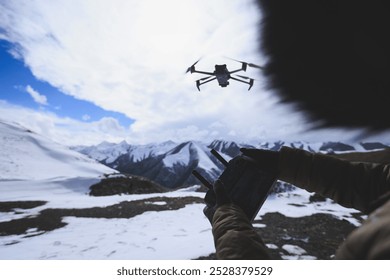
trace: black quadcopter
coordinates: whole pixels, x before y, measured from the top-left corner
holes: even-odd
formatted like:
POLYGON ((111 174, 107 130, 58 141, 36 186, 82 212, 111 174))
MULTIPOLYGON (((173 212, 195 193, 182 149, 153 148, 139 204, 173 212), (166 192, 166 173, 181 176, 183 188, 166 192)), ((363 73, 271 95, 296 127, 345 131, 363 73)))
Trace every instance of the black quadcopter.
POLYGON ((263 67, 254 64, 236 60, 234 60, 242 64, 241 68, 236 70, 230 71, 227 68, 226 64, 219 65, 215 65, 215 71, 211 72, 199 71, 195 69, 195 65, 200 61, 200 59, 187 69, 186 73, 190 72, 191 73, 198 73, 208 75, 208 76, 200 79, 196 81, 196 86, 200 92, 200 86, 204 84, 212 81, 216 79, 221 87, 227 87, 229 84, 229 78, 249 85, 248 91, 253 87, 254 79, 244 76, 235 74, 237 77, 232 76, 232 74, 242 71, 246 71, 248 66, 256 68, 263 69, 263 67), (248 79, 250 81, 244 81, 248 79))

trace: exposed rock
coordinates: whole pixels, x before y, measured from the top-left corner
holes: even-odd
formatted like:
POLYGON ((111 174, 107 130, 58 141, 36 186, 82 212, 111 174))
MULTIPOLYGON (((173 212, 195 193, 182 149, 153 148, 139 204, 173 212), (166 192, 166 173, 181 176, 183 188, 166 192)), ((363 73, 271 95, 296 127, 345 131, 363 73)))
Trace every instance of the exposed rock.
POLYGON ((138 176, 125 176, 121 177, 107 178, 101 180, 99 183, 95 184, 90 187, 90 196, 103 196, 123 194, 138 194, 155 193, 159 193, 166 192, 167 189, 148 179, 138 176))

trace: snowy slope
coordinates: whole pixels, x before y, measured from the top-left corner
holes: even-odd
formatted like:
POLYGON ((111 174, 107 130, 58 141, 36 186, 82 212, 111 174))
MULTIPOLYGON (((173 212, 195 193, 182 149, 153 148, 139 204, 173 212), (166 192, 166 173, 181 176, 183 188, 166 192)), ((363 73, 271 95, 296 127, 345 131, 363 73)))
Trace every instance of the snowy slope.
MULTIPOLYGON (((128 219, 124 218, 103 218, 65 217, 63 221, 68 225, 55 230, 44 232, 40 231, 36 228, 30 228, 25 234, 0 236, 0 259, 99 259, 104 260, 108 259, 135 260, 139 259, 154 260, 168 259, 172 260, 191 259, 209 255, 215 251, 210 225, 202 211, 204 204, 187 204, 183 209, 164 211, 148 211, 128 219)), ((30 200, 46 200, 47 204, 31 209, 17 209, 13 212, 4 213, 0 212, 0 223, 37 215, 41 210, 60 208, 75 208, 79 209, 114 205, 122 201, 133 201, 155 197, 203 197, 204 193, 195 192, 193 188, 183 189, 162 194, 132 195, 101 197, 91 197, 82 192, 71 191, 66 187, 70 183, 47 181, 32 181, 32 186, 25 181, 0 182, 0 192, 4 201, 30 200), (57 192, 48 192, 47 189, 55 189, 57 192), (1 192, 6 185, 8 192, 1 192)), ((361 224, 353 216, 356 210, 344 208, 328 201, 309 204, 310 193, 297 189, 291 192, 270 196, 259 213, 258 218, 268 213, 280 212, 288 217, 303 217, 318 213, 325 213, 341 219, 347 220, 356 225, 361 224)), ((291 244, 287 238, 284 246, 295 249, 283 258, 307 259, 316 258, 304 252, 302 248, 291 244)), ((274 248, 276 244, 266 244, 270 248, 274 248)), ((266 227, 266 224, 256 224, 256 226, 266 227)), ((76 180, 72 184, 83 183, 76 180)))
POLYGON ((143 160, 149 157, 154 157, 164 153, 168 151, 177 145, 173 141, 168 141, 156 144, 153 143, 144 145, 129 145, 125 140, 117 144, 115 143, 103 142, 97 145, 87 146, 75 146, 70 148, 88 156, 110 166, 114 166, 116 164, 113 162, 123 155, 126 155, 130 158, 127 160, 134 162, 138 162, 143 160))
POLYGON ((88 157, 50 140, 27 129, 16 124, 0 121, 0 180, 12 180, 16 179, 23 180, 37 180, 50 178, 63 177, 69 178, 74 177, 96 177, 105 173, 111 173, 116 172, 112 169, 103 165, 88 157))
POLYGON ((108 164, 112 162, 118 157, 123 154, 127 153, 129 150, 130 146, 125 140, 118 144, 112 143, 111 143, 105 141, 97 145, 86 147, 82 146, 74 147, 73 149, 87 155, 92 158, 95 159, 100 162, 104 161, 108 164))
POLYGON ((173 167, 176 165, 188 165, 190 162, 190 150, 187 148, 188 144, 183 147, 181 147, 178 149, 172 150, 166 153, 165 157, 163 158, 163 162, 166 167, 173 167))
POLYGON ((129 151, 130 156, 132 161, 137 162, 141 161, 147 158, 152 156, 155 157, 165 153, 175 147, 177 144, 171 141, 168 141, 156 144, 155 143, 144 145, 134 146, 133 145, 129 151))

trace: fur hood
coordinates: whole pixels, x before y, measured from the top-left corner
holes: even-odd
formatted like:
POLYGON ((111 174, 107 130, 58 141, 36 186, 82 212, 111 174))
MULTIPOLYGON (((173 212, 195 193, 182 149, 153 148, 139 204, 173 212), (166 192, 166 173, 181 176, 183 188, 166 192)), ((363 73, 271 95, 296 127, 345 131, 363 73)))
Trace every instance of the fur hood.
POLYGON ((295 103, 299 109, 307 113, 312 121, 324 127, 337 126, 355 128, 367 128, 371 130, 379 131, 390 128, 390 118, 386 117, 389 110, 390 98, 390 8, 387 1, 335 0, 298 0, 294 1, 274 0, 257 0, 263 17, 259 28, 261 41, 260 46, 268 61, 265 73, 269 88, 274 90, 284 102, 295 103))

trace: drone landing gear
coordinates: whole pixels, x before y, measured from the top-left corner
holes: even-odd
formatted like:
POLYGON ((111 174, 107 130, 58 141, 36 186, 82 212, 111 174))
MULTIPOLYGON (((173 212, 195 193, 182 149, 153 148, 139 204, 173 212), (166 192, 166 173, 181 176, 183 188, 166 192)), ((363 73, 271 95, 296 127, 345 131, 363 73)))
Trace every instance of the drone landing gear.
POLYGON ((243 76, 239 76, 241 77, 249 79, 249 82, 236 78, 232 76, 230 78, 237 81, 244 83, 249 85, 248 92, 251 89, 254 83, 254 79, 245 77, 243 76))

